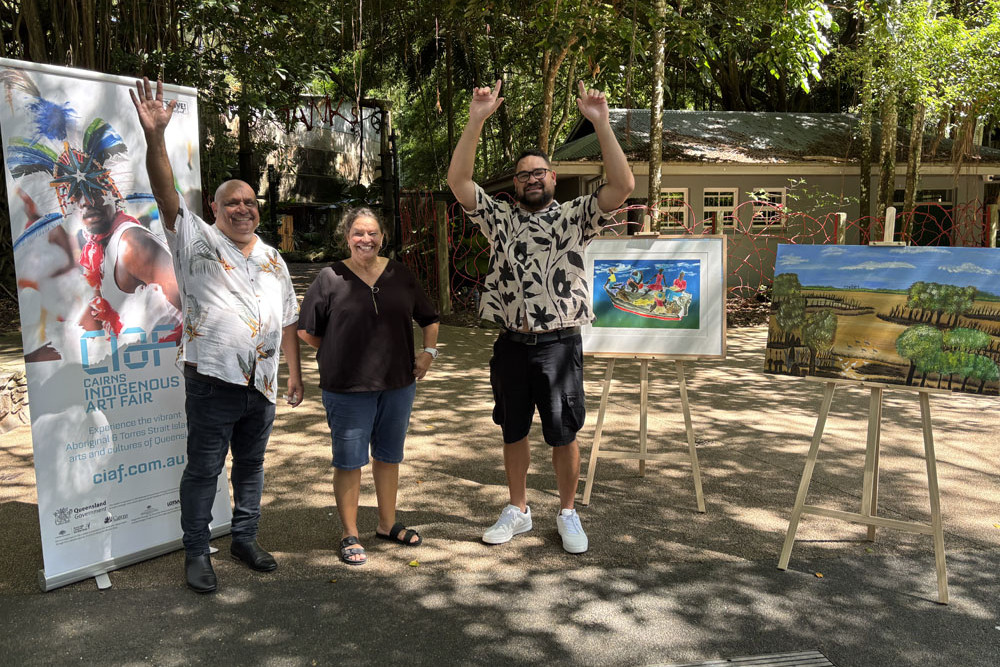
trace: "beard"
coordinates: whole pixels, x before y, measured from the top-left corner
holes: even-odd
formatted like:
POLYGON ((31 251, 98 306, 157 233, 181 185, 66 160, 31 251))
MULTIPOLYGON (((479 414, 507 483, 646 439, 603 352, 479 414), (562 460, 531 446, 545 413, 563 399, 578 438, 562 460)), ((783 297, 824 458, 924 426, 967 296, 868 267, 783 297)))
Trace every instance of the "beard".
POLYGON ((547 184, 543 183, 541 187, 530 189, 526 187, 521 189, 521 193, 515 192, 515 199, 525 208, 532 211, 539 210, 547 206, 554 199, 554 189, 547 184))

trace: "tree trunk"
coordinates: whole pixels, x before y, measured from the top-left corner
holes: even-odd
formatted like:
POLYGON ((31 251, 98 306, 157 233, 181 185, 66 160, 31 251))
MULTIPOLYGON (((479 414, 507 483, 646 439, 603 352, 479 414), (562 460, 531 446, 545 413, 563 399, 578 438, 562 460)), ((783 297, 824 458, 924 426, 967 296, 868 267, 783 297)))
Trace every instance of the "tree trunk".
POLYGON ((898 118, 897 99, 895 92, 890 92, 885 95, 881 107, 881 115, 880 182, 877 203, 877 217, 885 216, 885 209, 893 203, 895 176, 897 133, 898 118))
POLYGON ((647 232, 659 229, 659 210, 661 181, 662 147, 662 125, 664 90, 665 58, 665 47, 666 31, 665 27, 666 9, 666 0, 655 0, 655 8, 657 24, 654 37, 653 91, 650 109, 650 147, 647 197, 648 223, 644 224, 642 231, 647 232))
POLYGON ((567 77, 566 92, 563 101, 561 116, 551 134, 554 140, 558 139, 559 134, 568 122, 570 115, 572 103, 575 98, 574 92, 576 87, 575 84, 576 79, 575 72, 579 55, 577 51, 571 57, 567 72, 567 77))
MULTIPOLYGON (((923 130, 926 108, 923 102, 919 101, 915 104, 910 133, 903 208, 903 212, 909 213, 910 217, 905 219, 906 223, 912 222, 912 214, 914 210, 916 193, 919 187, 919 176, 922 150, 923 130)), ((901 238, 905 240, 909 230, 904 228, 901 232, 901 238)))
POLYGON ((577 39, 575 36, 570 39, 568 44, 558 52, 546 49, 542 61, 543 83, 543 94, 541 115, 537 147, 545 153, 549 153, 549 145, 555 85, 559 70, 570 49, 575 43, 577 39))
POLYGON ((256 191, 256 186, 253 171, 253 153, 250 135, 249 108, 246 103, 241 103, 238 108, 239 119, 238 126, 238 163, 240 179, 247 183, 256 191))
POLYGON ((80 19, 76 2, 72 2, 67 5, 68 19, 68 47, 73 67, 78 66, 78 60, 82 50, 81 46, 80 25, 80 19))
POLYGON ((942 113, 937 125, 934 138, 929 147, 928 154, 932 160, 933 160, 941 142, 944 137, 951 118, 951 109, 945 109, 942 113))
POLYGON ((860 159, 859 194, 860 213, 862 220, 861 226, 862 244, 870 240, 871 216, 871 171, 872 155, 873 105, 872 83, 871 79, 872 71, 871 56, 867 54, 861 90, 861 103, 859 123, 860 159))
POLYGON ((94 4, 94 0, 81 0, 80 9, 80 24, 82 28, 81 43, 81 51, 78 55, 79 59, 78 66, 89 69, 98 69, 95 54, 95 27, 97 20, 94 4))
POLYGON ((53 46, 53 61, 62 64, 71 64, 68 59, 65 38, 66 35, 62 13, 63 8, 59 2, 53 2, 50 6, 53 46))
POLYGON ((446 49, 446 106, 448 141, 448 154, 451 155, 455 147, 455 130, 453 74, 453 28, 454 22, 449 20, 447 26, 446 49))
POLYGON ((26 53, 32 61, 39 63, 48 63, 48 57, 39 9, 35 0, 23 0, 21 7, 21 16, 24 22, 28 35, 28 46, 26 53))
POLYGON ((952 158, 956 179, 965 159, 971 152, 978 113, 969 105, 965 105, 954 137, 952 151, 952 158))
MULTIPOLYGON (((514 148, 512 127, 509 112, 509 105, 505 102, 497 109, 496 114, 499 125, 499 140, 501 157, 505 165, 512 162, 514 158, 514 148)), ((493 39, 488 40, 493 68, 494 81, 501 79, 503 70, 497 44, 501 37, 498 33, 493 39)))

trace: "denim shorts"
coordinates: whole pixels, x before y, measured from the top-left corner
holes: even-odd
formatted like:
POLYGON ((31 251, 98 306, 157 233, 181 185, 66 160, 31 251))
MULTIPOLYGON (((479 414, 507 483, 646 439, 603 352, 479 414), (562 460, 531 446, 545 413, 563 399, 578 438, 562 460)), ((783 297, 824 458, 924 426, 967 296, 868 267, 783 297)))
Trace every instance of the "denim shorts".
POLYGON ((398 465, 403 459, 404 443, 415 394, 416 382, 407 386, 392 390, 345 393, 322 391, 322 399, 331 433, 333 454, 332 466, 338 469, 349 470, 359 469, 368 463, 370 454, 377 461, 398 465))
POLYGON ((562 446, 574 441, 585 420, 585 398, 583 382, 582 337, 578 334, 562 339, 534 345, 515 342, 500 334, 494 345, 490 366, 490 376, 495 402, 493 421, 502 427, 504 444, 509 444, 527 438, 536 406, 541 417, 543 437, 546 443, 552 446, 562 446))

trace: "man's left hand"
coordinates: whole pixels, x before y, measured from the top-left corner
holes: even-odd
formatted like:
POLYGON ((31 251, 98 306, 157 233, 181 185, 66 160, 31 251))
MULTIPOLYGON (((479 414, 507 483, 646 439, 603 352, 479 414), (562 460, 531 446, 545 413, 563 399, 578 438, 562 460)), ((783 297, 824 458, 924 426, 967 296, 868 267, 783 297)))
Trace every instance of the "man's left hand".
POLYGON ((288 404, 294 408, 298 406, 302 401, 304 397, 304 384, 300 381, 293 381, 290 377, 287 384, 287 392, 285 398, 288 404))
POLYGON ((578 90, 579 96, 577 100, 578 107, 582 115, 593 124, 601 122, 608 122, 609 118, 609 109, 605 96, 601 91, 594 89, 586 89, 582 80, 578 82, 578 90))

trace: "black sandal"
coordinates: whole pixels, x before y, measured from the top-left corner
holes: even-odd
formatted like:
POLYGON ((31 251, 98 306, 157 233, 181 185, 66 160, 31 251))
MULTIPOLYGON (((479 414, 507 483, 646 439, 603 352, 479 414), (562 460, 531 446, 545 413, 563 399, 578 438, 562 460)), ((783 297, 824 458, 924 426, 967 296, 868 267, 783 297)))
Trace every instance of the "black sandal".
POLYGON ((381 534, 376 530, 375 536, 380 539, 389 540, 407 546, 418 546, 422 543, 422 539, 416 530, 408 529, 402 524, 397 522, 393 525, 388 534, 381 534), (418 540, 410 542, 415 535, 418 540), (402 537, 399 536, 402 532, 402 537))
POLYGON ((341 541, 340 546, 340 559, 345 563, 353 566, 362 565, 367 562, 367 556, 364 548, 360 546, 359 539, 354 536, 348 536, 341 541), (352 560, 351 557, 360 555, 364 557, 360 560, 352 560))

